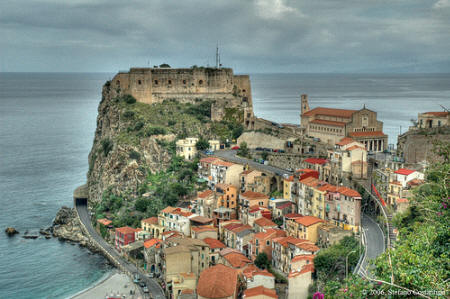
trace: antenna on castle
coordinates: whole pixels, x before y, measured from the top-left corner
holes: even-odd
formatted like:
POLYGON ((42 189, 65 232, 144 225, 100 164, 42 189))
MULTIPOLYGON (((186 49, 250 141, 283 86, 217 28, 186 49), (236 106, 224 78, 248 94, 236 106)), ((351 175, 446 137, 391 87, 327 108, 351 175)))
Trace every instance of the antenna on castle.
POLYGON ((220 68, 222 65, 220 61, 219 43, 217 40, 216 51, 216 68, 220 68))

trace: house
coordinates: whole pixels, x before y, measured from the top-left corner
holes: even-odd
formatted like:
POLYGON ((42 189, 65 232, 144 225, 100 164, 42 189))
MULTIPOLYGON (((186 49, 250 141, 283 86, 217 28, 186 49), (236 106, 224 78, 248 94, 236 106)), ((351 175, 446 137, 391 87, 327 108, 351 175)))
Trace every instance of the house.
POLYGON ((254 269, 253 267, 247 267, 244 271, 243 273, 246 281, 247 286, 247 290, 248 289, 260 286, 264 287, 268 289, 275 289, 275 279, 274 275, 266 270, 267 269, 263 270, 258 269, 255 265, 254 269))
POLYGON ((269 207, 272 211, 272 215, 274 219, 282 219, 283 216, 290 213, 294 212, 295 208, 293 202, 284 200, 284 199, 278 200, 280 199, 275 199, 277 200, 270 200, 269 203, 269 207))
POLYGON ((289 220, 294 220, 297 218, 303 217, 303 215, 302 214, 294 213, 288 213, 290 214, 286 214, 283 218, 283 227, 287 232, 291 231, 295 231, 295 227, 293 225, 294 222, 289 220))
POLYGON ((150 232, 146 231, 141 228, 136 228, 135 231, 135 238, 136 242, 138 240, 144 241, 143 240, 151 239, 152 235, 151 236, 150 232))
POLYGON ((254 185, 255 181, 255 177, 261 176, 262 172, 254 170, 246 170, 242 172, 241 172, 239 176, 239 183, 240 192, 244 192, 248 190, 253 191, 250 186, 250 185, 254 185))
POLYGON ((196 203, 196 207, 195 209, 198 214, 205 217, 212 218, 213 212, 217 207, 217 202, 215 194, 216 193, 212 190, 208 190, 207 190, 197 193, 196 203))
POLYGON ((218 183, 226 184, 230 184, 236 187, 240 186, 239 185, 239 175, 243 170, 243 165, 233 163, 220 160, 215 160, 217 161, 212 162, 211 169, 211 175, 210 186, 214 187, 218 183))
POLYGON ((263 286, 259 286, 257 287, 249 288, 244 291, 243 298, 248 299, 246 298, 259 299, 271 299, 273 298, 278 299, 278 295, 274 289, 270 289, 263 286))
POLYGON ((305 239, 300 239, 289 236, 287 237, 282 237, 273 239, 272 244, 272 266, 288 275, 291 267, 290 263, 292 259, 296 256, 301 255, 312 254, 316 254, 319 250, 319 248, 311 242, 305 239))
POLYGON ((182 294, 191 293, 195 290, 197 281, 197 276, 193 273, 179 273, 177 276, 172 279, 172 283, 173 284, 169 285, 168 290, 169 294, 171 294, 173 299, 181 299, 183 298, 182 294))
POLYGON ((424 174, 419 172, 418 171, 404 168, 401 168, 394 172, 395 175, 396 173, 396 180, 400 183, 403 188, 407 188, 407 183, 415 179, 420 180, 424 180, 424 174))
POLYGON ((239 220, 240 218, 243 223, 253 226, 255 220, 260 218, 262 217, 266 218, 270 218, 271 220, 271 217, 266 217, 268 213, 270 215, 271 215, 270 211, 267 209, 263 207, 257 206, 259 205, 253 205, 255 206, 247 207, 242 207, 239 211, 239 220))
POLYGON ((293 236, 293 237, 305 239, 315 244, 318 240, 318 233, 317 231, 319 226, 326 222, 324 220, 317 217, 311 216, 304 216, 299 218, 295 219, 296 231, 295 229, 296 234, 291 236, 293 236))
POLYGON ((450 124, 450 113, 447 111, 443 111, 441 112, 431 112, 419 113, 418 116, 418 120, 417 127, 422 128, 434 128, 438 127, 449 126, 450 124))
POLYGON ((268 205, 269 198, 267 195, 257 192, 250 191, 246 191, 246 192, 240 194, 239 197, 240 201, 240 205, 243 207, 249 207, 257 205, 261 207, 266 207, 267 209, 268 205))
POLYGON ((182 157, 186 160, 192 160, 197 154, 196 144, 198 140, 198 138, 184 138, 186 139, 181 139, 176 142, 176 155, 182 157))
POLYGON ((226 248, 226 245, 220 241, 214 238, 205 238, 202 240, 206 243, 210 250, 210 266, 215 265, 219 260, 220 255, 219 254, 222 249, 226 248))
POLYGON ((245 225, 237 223, 232 223, 224 226, 224 243, 229 247, 239 250, 247 255, 248 248, 248 244, 252 238, 254 233, 252 227, 249 225, 245 225))
POLYGON ((213 211, 213 217, 214 226, 219 227, 222 222, 227 222, 231 220, 236 220, 237 218, 237 214, 235 209, 232 209, 223 207, 219 207, 213 211))
POLYGON ((220 141, 218 140, 210 140, 208 141, 209 145, 209 150, 213 152, 220 149, 220 141))
POLYGON ((348 230, 345 230, 341 228, 331 224, 320 224, 317 231, 318 235, 318 239, 317 244, 322 248, 326 248, 337 243, 341 240, 346 236, 351 236, 352 232, 348 230))
POLYGON ((211 299, 215 298, 232 299, 236 299, 238 294, 238 290, 239 286, 238 281, 238 273, 235 269, 226 266, 222 264, 218 264, 202 271, 198 280, 197 289, 197 294, 199 299, 211 299))
POLYGON ((236 209, 238 201, 238 195, 237 188, 234 186, 230 184, 225 184, 219 183, 215 185, 215 189, 217 198, 217 207, 224 207, 232 209, 236 209))
POLYGON ((191 230, 191 236, 193 239, 197 239, 212 238, 217 239, 218 237, 218 230, 216 227, 210 226, 202 226, 198 227, 192 227, 191 230))
POLYGON ((148 272, 153 273, 159 273, 161 265, 161 257, 158 252, 158 249, 162 247, 161 246, 162 243, 160 239, 156 238, 144 241, 144 248, 143 252, 144 254, 144 258, 146 263, 145 267, 148 272))
POLYGON ((284 178, 283 183, 283 199, 293 201, 292 193, 291 192, 294 188, 293 184, 294 184, 299 181, 305 179, 309 177, 313 177, 317 179, 319 178, 319 172, 315 170, 307 168, 303 168, 295 171, 294 175, 291 176, 287 178, 284 178))
POLYGON ((191 212, 187 209, 177 208, 171 207, 169 206, 162 210, 158 216, 159 225, 164 226, 168 230, 174 230, 184 234, 186 236, 190 236, 190 218, 197 216, 191 212))
POLYGON ((112 221, 108 219, 104 218, 97 220, 97 224, 95 228, 96 228, 97 232, 102 235, 102 237, 108 240, 114 238, 114 235, 112 221))
POLYGON ((209 226, 213 225, 213 221, 215 221, 211 218, 206 217, 197 215, 193 215, 193 216, 189 218, 191 227, 198 227, 209 226))
POLYGON ((328 191, 325 197, 325 220, 329 223, 341 227, 346 230, 350 230, 354 232, 358 232, 361 224, 361 195, 355 190, 345 187, 339 187, 334 191, 328 191))
POLYGON ((303 168, 314 170, 318 172, 319 172, 319 179, 323 179, 324 170, 324 166, 328 163, 328 160, 327 159, 319 158, 308 158, 304 160, 303 160, 302 164, 301 164, 303 168))
POLYGON ((237 270, 240 275, 250 266, 253 266, 252 261, 248 259, 245 255, 237 250, 234 250, 230 248, 226 248, 221 251, 220 252, 220 258, 221 256, 220 262, 227 266, 228 266, 236 270, 237 270))
POLYGON ((249 250, 251 259, 254 261, 258 255, 263 252, 268 256, 269 262, 272 258, 272 240, 275 238, 286 237, 286 232, 282 230, 278 229, 273 229, 269 228, 264 231, 258 232, 254 234, 252 239, 249 243, 249 250))
POLYGON ((115 230, 115 246, 118 251, 122 251, 122 248, 127 245, 131 243, 135 242, 135 229, 127 226, 123 227, 117 228, 115 230))
POLYGON ((304 265, 300 271, 291 271, 288 276, 288 290, 287 299, 301 299, 308 298, 309 292, 309 287, 312 283, 312 274, 314 271, 314 264, 304 265))
POLYGON ((211 174, 212 164, 212 163, 221 159, 214 157, 207 157, 205 158, 200 159, 198 167, 198 171, 199 177, 205 179, 209 181, 212 180, 211 174))
POLYGON ((268 229, 272 228, 274 229, 278 227, 277 224, 270 220, 264 217, 263 217, 256 219, 253 223, 253 227, 255 232, 262 232, 267 230, 268 229))
POLYGON ((152 217, 141 220, 141 227, 144 231, 149 232, 152 237, 160 239, 162 234, 164 231, 164 226, 159 225, 158 217, 152 217))

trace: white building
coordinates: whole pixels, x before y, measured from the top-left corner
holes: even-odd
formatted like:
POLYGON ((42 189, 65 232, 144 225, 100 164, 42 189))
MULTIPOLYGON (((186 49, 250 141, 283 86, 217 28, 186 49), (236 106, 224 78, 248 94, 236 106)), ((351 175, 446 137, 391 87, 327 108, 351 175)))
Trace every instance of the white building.
POLYGON ((187 138, 185 139, 181 139, 176 142, 176 153, 178 156, 182 156, 186 160, 191 160, 195 157, 197 153, 196 144, 198 140, 198 138, 187 138))

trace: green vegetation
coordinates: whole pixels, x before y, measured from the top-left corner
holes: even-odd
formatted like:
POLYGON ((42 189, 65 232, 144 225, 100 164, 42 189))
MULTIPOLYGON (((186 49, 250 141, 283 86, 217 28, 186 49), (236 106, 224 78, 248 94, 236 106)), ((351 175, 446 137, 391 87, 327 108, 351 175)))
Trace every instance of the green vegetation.
POLYGON ((108 138, 103 138, 105 139, 101 140, 101 146, 105 157, 108 156, 109 152, 113 149, 113 142, 108 138))
POLYGON ((162 64, 158 67, 165 68, 170 68, 171 66, 169 64, 165 63, 162 64))
POLYGON ((204 139, 206 138, 200 137, 196 144, 196 149, 200 151, 203 151, 208 149, 209 148, 209 144, 208 140, 204 139))
POLYGON ((254 263, 258 268, 262 269, 266 269, 270 267, 270 262, 266 253, 264 252, 262 252, 258 254, 254 262, 254 263))
POLYGON ((239 148, 237 152, 237 155, 244 157, 251 158, 249 150, 246 142, 243 142, 239 144, 239 148))
POLYGON ((132 159, 139 161, 140 159, 140 153, 136 152, 138 151, 132 150, 129 154, 129 158, 132 159))

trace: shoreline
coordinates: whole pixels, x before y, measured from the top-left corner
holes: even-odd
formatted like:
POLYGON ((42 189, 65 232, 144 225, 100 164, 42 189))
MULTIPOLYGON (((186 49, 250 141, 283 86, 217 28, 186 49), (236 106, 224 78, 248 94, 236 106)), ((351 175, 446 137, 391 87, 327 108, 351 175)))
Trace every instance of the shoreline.
POLYGON ((100 279, 90 284, 89 286, 74 294, 68 296, 64 299, 73 299, 80 295, 81 295, 89 291, 98 286, 104 282, 112 277, 113 275, 118 273, 118 270, 114 268, 109 272, 106 272, 100 279))

